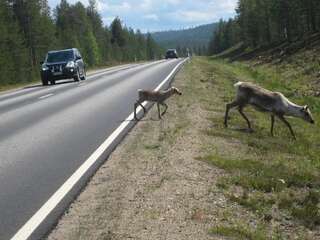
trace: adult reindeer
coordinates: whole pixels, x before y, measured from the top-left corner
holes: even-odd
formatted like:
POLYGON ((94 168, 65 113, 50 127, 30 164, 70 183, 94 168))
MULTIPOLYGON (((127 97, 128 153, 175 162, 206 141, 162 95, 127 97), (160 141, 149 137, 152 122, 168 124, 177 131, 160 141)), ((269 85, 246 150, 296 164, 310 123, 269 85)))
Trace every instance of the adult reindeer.
POLYGON ((228 125, 228 113, 231 108, 238 107, 238 110, 241 115, 246 121, 250 130, 251 130, 251 125, 249 120, 243 112, 243 108, 247 105, 251 105, 260 111, 267 112, 271 113, 271 135, 273 136, 274 121, 276 116, 288 127, 294 139, 296 138, 291 126, 284 116, 286 115, 301 118, 306 121, 310 123, 314 124, 314 121, 312 115, 308 106, 301 106, 291 102, 281 93, 277 92, 273 92, 260 87, 248 82, 239 82, 234 85, 236 88, 236 99, 232 102, 226 105, 226 111, 225 113, 224 124, 226 128, 228 125))

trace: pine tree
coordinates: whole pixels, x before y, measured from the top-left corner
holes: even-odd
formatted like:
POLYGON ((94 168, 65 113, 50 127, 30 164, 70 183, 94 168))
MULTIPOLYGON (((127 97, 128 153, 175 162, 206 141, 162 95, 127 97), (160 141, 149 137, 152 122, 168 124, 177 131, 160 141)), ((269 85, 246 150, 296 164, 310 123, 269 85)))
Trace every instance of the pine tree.
POLYGON ((48 5, 47 0, 11 0, 10 2, 12 5, 15 16, 18 20, 19 26, 23 33, 25 42, 28 49, 29 61, 30 66, 32 69, 35 76, 39 76, 38 71, 39 62, 43 59, 45 54, 50 48, 54 47, 55 28, 52 20, 50 16, 50 11, 48 5))
POLYGON ((39 77, 39 64, 43 59, 48 50, 71 48, 78 48, 82 54, 87 65, 93 66, 105 64, 111 61, 121 62, 154 59, 160 57, 161 50, 150 36, 146 36, 139 31, 135 31, 122 25, 121 21, 118 17, 112 22, 110 28, 103 25, 102 19, 96 8, 96 0, 89 0, 89 6, 85 8, 82 3, 69 4, 67 0, 61 0, 59 5, 54 9, 54 16, 51 15, 47 0, 1 0, 0 5, 0 69, 1 73, 0 78, 0 84, 7 84, 25 81, 27 82, 39 77))
POLYGON ((120 47, 122 47, 126 44, 124 36, 124 32, 122 26, 121 20, 117 17, 116 17, 111 24, 111 30, 112 36, 111 40, 112 44, 116 44, 120 47))
POLYGON ((307 0, 303 1, 299 0, 239 0, 237 9, 236 10, 237 14, 236 18, 228 22, 220 21, 218 28, 215 32, 213 37, 210 42, 209 47, 210 54, 218 53, 232 46, 241 41, 251 47, 257 47, 274 43, 278 43, 284 41, 292 42, 298 39, 302 39, 310 33, 319 32, 320 28, 320 5, 317 0, 307 0))
POLYGON ((150 33, 147 34, 146 47, 146 52, 147 60, 155 60, 156 58, 157 53, 156 52, 156 45, 150 33))
POLYGON ((28 60, 27 49, 24 44, 24 39, 22 34, 20 33, 18 23, 15 18, 11 3, 10 5, 7 1, 0 1, 0 42, 0 84, 2 85, 22 82, 26 82, 31 80, 31 68, 28 64, 28 60))

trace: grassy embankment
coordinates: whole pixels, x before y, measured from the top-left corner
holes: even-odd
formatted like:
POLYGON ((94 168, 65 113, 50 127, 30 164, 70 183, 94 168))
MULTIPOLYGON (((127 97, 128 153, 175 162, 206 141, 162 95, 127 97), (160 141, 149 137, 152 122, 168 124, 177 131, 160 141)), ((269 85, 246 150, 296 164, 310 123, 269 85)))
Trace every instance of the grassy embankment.
POLYGON ((304 64, 303 58, 292 59, 279 65, 265 64, 258 66, 252 66, 254 62, 234 63, 228 63, 227 61, 210 59, 198 59, 194 62, 203 70, 204 78, 199 81, 207 83, 208 87, 212 92, 211 98, 201 99, 202 105, 208 110, 212 112, 210 119, 212 126, 203 133, 229 142, 228 149, 222 150, 213 145, 204 147, 203 155, 198 157, 226 171, 227 175, 221 178, 218 185, 224 192, 230 201, 238 204, 251 211, 261 219, 261 229, 253 231, 247 226, 231 225, 230 224, 215 226, 211 229, 212 233, 249 239, 281 239, 281 233, 286 232, 286 228, 284 222, 294 222, 298 227, 295 232, 302 238, 307 238, 306 229, 315 230, 320 223, 320 213, 319 209, 320 199, 320 176, 319 172, 320 164, 320 134, 319 130, 320 100, 314 84, 319 84, 314 77, 320 70, 319 62, 304 64), (317 125, 312 126, 302 120, 293 118, 289 119, 297 135, 297 142, 292 139, 287 128, 280 121, 276 121, 275 137, 270 137, 270 116, 257 112, 250 108, 245 109, 254 124, 255 132, 251 134, 240 130, 246 127, 246 123, 236 111, 230 113, 229 129, 223 127, 223 116, 225 104, 233 99, 234 95, 233 84, 238 81, 247 81, 254 82, 269 89, 283 92, 288 97, 295 102, 301 104, 308 104, 311 108, 317 125), (278 221, 279 227, 269 227, 278 221))

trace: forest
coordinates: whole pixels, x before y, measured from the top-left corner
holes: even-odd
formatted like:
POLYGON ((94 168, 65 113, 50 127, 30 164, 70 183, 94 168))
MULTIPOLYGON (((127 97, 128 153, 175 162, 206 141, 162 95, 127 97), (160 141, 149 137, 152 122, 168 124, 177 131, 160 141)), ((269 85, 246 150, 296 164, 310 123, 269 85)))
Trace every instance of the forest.
POLYGON ((217 23, 213 23, 211 24, 207 24, 185 29, 177 30, 172 30, 157 32, 152 33, 152 36, 155 41, 164 48, 167 49, 172 48, 176 48, 180 56, 187 56, 187 49, 189 49, 189 52, 199 56, 203 55, 207 55, 207 49, 209 41, 212 36, 217 25, 217 23))
POLYGON ((119 18, 115 18, 109 26, 105 26, 97 10, 95 0, 89 0, 89 4, 86 8, 82 3, 69 4, 66 0, 61 0, 60 4, 54 9, 49 8, 47 0, 0 0, 0 85, 6 85, 29 82, 39 78, 40 63, 44 58, 47 51, 52 50, 70 48, 78 48, 83 56, 86 64, 89 67, 103 66, 114 63, 158 59, 164 51, 155 43, 150 34, 143 34, 138 30, 134 30, 125 26, 119 18))
POLYGON ((235 18, 227 21, 221 20, 220 21, 209 44, 209 53, 210 55, 219 53, 241 42, 250 48, 254 48, 284 42, 293 42, 313 33, 320 31, 320 7, 319 0, 239 0, 235 18))

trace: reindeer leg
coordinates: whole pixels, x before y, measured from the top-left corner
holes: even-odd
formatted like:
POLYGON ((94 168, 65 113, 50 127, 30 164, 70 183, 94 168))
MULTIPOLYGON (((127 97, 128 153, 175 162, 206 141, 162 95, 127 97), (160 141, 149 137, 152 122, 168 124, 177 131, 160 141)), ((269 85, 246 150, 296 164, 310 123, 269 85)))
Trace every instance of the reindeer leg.
POLYGON ((294 140, 296 140, 296 138, 291 126, 289 122, 285 119, 283 115, 278 115, 279 119, 283 122, 284 122, 287 127, 288 127, 290 131, 292 136, 293 136, 294 140))
POLYGON ((271 115, 271 136, 274 136, 273 131, 274 127, 274 123, 275 119, 274 115, 271 115))
POLYGON ((161 114, 162 117, 166 112, 168 108, 167 104, 165 103, 160 104, 162 105, 166 108, 165 109, 161 114))
POLYGON ((228 104, 226 104, 226 110, 225 114, 224 123, 225 127, 228 127, 228 122, 227 124, 228 118, 228 114, 230 109, 239 105, 240 104, 236 101, 234 101, 228 104))
POLYGON ((146 109, 140 101, 139 104, 142 108, 144 112, 144 115, 146 113, 146 109))
POLYGON ((146 113, 146 109, 145 108, 142 104, 141 101, 138 100, 134 105, 134 119, 137 120, 138 120, 137 116, 136 115, 136 108, 140 105, 142 108, 144 112, 144 115, 146 113))
POLYGON ((136 109, 138 104, 137 101, 134 105, 134 119, 138 121, 138 119, 136 115, 136 109))
POLYGON ((239 109, 238 110, 241 115, 246 121, 248 125, 249 130, 252 130, 250 122, 246 115, 243 113, 243 106, 239 106, 239 109))
POLYGON ((157 102, 158 115, 159 119, 161 119, 160 108, 160 104, 157 102))

